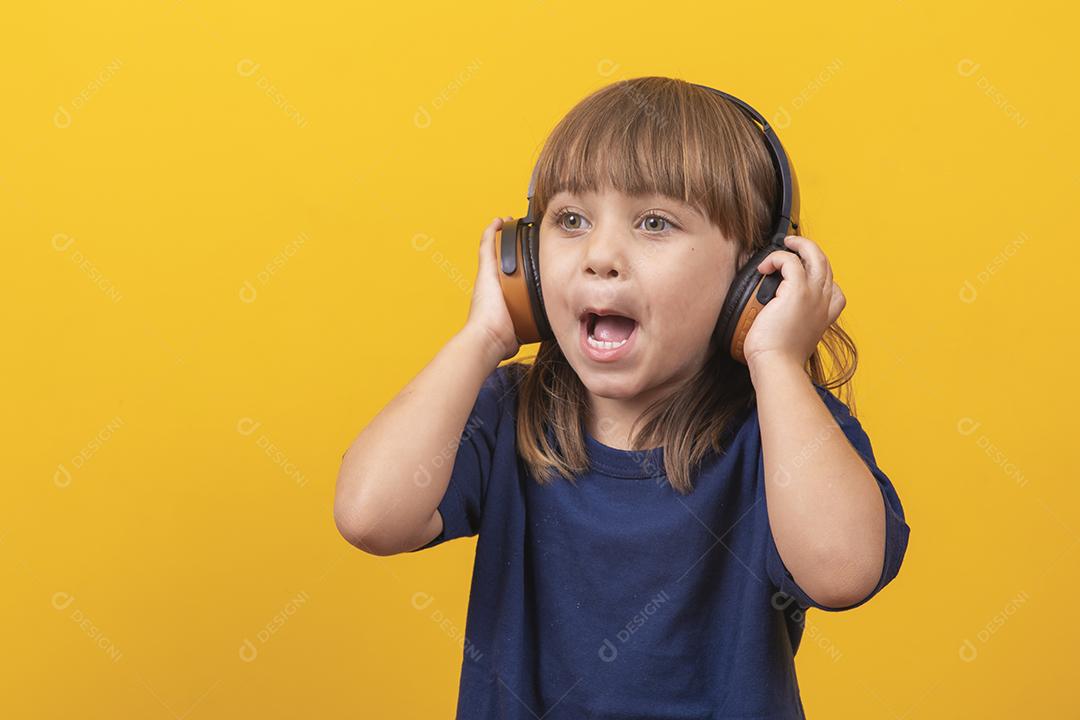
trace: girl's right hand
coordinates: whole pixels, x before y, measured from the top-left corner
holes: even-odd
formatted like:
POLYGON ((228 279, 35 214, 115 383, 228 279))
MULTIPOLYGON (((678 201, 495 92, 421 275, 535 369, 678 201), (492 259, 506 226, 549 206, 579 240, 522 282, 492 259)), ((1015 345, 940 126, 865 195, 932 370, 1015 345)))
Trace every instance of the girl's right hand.
MULTIPOLYGON (((498 275, 495 247, 496 231, 502 228, 504 218, 496 217, 483 231, 479 251, 479 266, 472 299, 466 326, 481 331, 482 336, 489 338, 497 350, 502 353, 502 361, 515 356, 520 348, 502 290, 498 275)), ((512 216, 506 216, 505 221, 513 220, 512 216)))

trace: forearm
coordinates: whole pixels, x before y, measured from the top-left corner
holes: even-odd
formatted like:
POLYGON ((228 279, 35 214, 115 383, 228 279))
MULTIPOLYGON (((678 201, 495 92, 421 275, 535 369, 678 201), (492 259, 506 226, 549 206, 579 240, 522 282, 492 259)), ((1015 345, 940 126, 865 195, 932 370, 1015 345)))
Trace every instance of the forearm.
POLYGON ((417 545, 416 538, 423 535, 448 486, 457 447, 484 380, 498 365, 502 356, 484 333, 466 325, 442 347, 433 359, 373 418, 345 452, 337 481, 334 514, 339 529, 349 541, 368 552, 388 553, 417 545))
POLYGON ((881 575, 885 538, 884 500, 876 480, 852 446, 815 389, 804 368, 784 357, 764 355, 749 366, 757 396, 765 470, 765 487, 768 515, 777 549, 795 580, 811 597, 826 606, 839 607, 859 601, 873 589, 881 575))

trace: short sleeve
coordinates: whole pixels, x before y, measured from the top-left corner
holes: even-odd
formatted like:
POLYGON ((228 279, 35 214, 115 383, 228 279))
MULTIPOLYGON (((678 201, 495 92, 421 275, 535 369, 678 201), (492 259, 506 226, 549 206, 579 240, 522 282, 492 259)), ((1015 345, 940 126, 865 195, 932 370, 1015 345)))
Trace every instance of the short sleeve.
MULTIPOLYGON (((415 552, 429 548, 451 539, 475 535, 479 532, 481 513, 494 462, 496 436, 506 399, 508 366, 504 365, 495 369, 485 380, 463 429, 461 437, 452 459, 454 463, 446 491, 437 508, 443 520, 443 529, 428 543, 409 552, 415 552)), ((443 454, 450 460, 451 451, 443 454)))
MULTIPOLYGON (((876 586, 863 598, 857 602, 843 607, 829 607, 814 601, 795 581, 783 563, 771 532, 768 532, 767 567, 770 578, 779 591, 792 597, 802 608, 813 607, 828 611, 839 611, 853 609, 865 603, 875 595, 897 575, 907 548, 910 530, 898 495, 890 480, 877 465, 868 437, 847 406, 824 388, 815 386, 819 394, 853 447, 863 459, 878 483, 885 507, 885 546, 882 573, 876 586)), ((759 459, 759 479, 764 487, 764 463, 759 459)))

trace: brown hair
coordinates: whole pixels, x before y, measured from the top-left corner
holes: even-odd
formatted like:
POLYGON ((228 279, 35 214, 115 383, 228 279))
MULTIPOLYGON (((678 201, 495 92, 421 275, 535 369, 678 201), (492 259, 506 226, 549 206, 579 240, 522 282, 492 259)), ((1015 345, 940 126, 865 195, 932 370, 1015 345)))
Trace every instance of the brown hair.
MULTIPOLYGON (((726 236, 739 242, 741 261, 768 242, 777 202, 777 177, 760 129, 726 98, 682 80, 651 76, 619 81, 601 88, 580 101, 555 127, 541 151, 533 204, 534 220, 541 220, 553 195, 564 190, 578 194, 610 188, 629 195, 655 193, 681 200, 703 212, 726 236)), ((632 446, 637 450, 663 447, 664 473, 675 490, 685 495, 693 490, 692 474, 711 450, 720 453, 740 418, 753 407, 755 396, 748 369, 732 360, 714 332, 703 367, 685 384, 647 408, 631 427, 632 446)), ((583 432, 589 407, 587 390, 554 339, 542 342, 532 362, 515 362, 513 382, 518 387, 517 446, 532 478, 543 485, 554 478, 553 470, 572 482, 589 467, 583 432)), ((835 323, 829 327, 805 367, 813 382, 828 389, 842 388, 850 407, 850 382, 858 360, 853 340, 835 323)), ((799 234, 806 234, 805 223, 800 223, 799 234)))

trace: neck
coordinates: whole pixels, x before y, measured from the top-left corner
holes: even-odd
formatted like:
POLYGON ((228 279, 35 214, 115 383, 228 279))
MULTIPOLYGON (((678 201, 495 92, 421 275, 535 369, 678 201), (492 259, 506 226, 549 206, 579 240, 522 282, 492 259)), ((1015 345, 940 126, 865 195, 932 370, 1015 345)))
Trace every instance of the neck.
POLYGON ((659 399, 674 391, 674 383, 670 381, 649 389, 632 398, 611 398, 599 396, 588 390, 589 410, 586 423, 589 434, 601 443, 617 449, 632 450, 630 432, 633 425, 649 406, 659 399))

